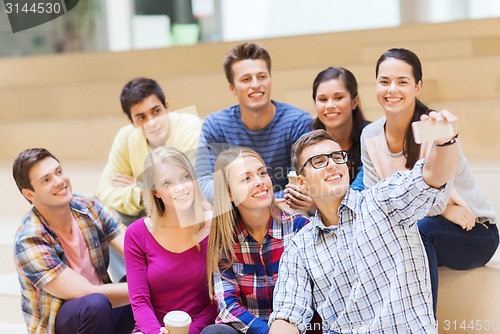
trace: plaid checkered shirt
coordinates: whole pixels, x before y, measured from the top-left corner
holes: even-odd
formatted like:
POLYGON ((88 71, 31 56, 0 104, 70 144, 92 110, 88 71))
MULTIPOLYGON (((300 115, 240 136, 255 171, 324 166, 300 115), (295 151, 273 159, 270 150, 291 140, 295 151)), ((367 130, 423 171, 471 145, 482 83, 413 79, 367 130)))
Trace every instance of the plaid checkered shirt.
MULTIPOLYGON (((14 254, 22 296, 22 311, 30 334, 55 333, 55 321, 57 313, 64 300, 56 297, 43 290, 43 287, 68 267, 68 262, 61 245, 55 232, 44 220, 34 207, 23 219, 15 237, 14 254)), ((121 232, 125 232, 125 226, 119 222, 118 218, 114 212, 107 208, 94 196, 88 196, 74 195, 70 205, 77 223, 81 230, 88 247, 90 257, 102 282, 107 283, 111 282, 107 272, 107 268, 109 260, 108 241, 113 239, 121 232)))
POLYGON ((344 198, 338 210, 340 218, 338 226, 325 227, 318 212, 310 223, 294 237, 282 256, 274 297, 274 311, 270 318, 270 323, 276 319, 282 319, 293 324, 304 334, 315 309, 323 320, 323 333, 437 333, 432 306, 432 296, 427 256, 415 221, 424 217, 432 206, 443 196, 445 186, 438 190, 430 187, 423 181, 422 168, 425 160, 420 160, 412 171, 399 172, 362 192, 350 190, 344 198))
POLYGON ((269 327, 267 322, 272 309, 272 302, 273 292, 278 273, 279 262, 284 249, 296 232, 309 222, 307 218, 300 215, 291 216, 284 212, 280 217, 283 221, 270 219, 268 232, 260 246, 248 232, 240 220, 236 224, 236 232, 234 247, 236 258, 232 266, 228 269, 221 268, 221 274, 214 274, 214 281, 215 299, 218 305, 219 313, 216 322, 230 325, 244 333, 268 333, 269 327))

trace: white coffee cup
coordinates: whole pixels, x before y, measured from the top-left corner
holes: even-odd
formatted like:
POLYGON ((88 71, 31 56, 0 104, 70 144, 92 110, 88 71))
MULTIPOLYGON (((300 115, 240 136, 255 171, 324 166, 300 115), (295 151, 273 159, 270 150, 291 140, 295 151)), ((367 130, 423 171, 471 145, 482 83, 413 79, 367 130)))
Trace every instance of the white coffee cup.
POLYGON ((296 185, 298 184, 297 179, 297 175, 295 171, 296 170, 290 170, 287 176, 288 178, 289 184, 296 185))
POLYGON ((188 313, 181 311, 177 310, 173 311, 167 313, 164 317, 163 322, 164 320, 165 328, 172 334, 188 334, 189 328, 192 320, 188 313))

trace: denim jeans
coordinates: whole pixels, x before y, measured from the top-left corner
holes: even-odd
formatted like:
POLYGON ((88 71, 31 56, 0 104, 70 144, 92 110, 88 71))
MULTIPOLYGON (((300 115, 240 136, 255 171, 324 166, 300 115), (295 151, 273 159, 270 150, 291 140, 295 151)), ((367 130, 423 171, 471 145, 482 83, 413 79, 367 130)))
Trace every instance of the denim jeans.
POLYGON ((72 334, 76 333, 83 334, 93 334, 97 333, 104 334, 127 334, 131 333, 134 327, 135 323, 131 307, 130 305, 116 308, 113 309, 109 300, 105 295, 98 293, 94 293, 83 297, 65 301, 60 308, 57 314, 55 322, 56 334, 72 334))
POLYGON ((208 326, 202 330, 201 334, 238 334, 239 332, 235 329, 229 325, 221 324, 214 324, 209 326, 208 326))
POLYGON ((432 288, 434 314, 436 313, 438 290, 438 266, 444 266, 456 270, 466 270, 476 268, 485 265, 491 258, 495 252, 499 243, 499 234, 496 224, 477 224, 469 231, 464 230, 459 226, 448 220, 442 216, 436 216, 432 217, 425 217, 417 222, 419 230, 428 258, 432 288))

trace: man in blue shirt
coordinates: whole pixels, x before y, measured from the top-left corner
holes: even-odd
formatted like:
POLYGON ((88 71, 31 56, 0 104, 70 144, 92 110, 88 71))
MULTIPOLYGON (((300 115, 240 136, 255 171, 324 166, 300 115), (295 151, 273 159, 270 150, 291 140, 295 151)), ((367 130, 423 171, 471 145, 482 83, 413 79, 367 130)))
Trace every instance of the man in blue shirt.
POLYGON ((230 145, 240 146, 252 148, 260 154, 267 164, 274 187, 274 191, 278 197, 282 197, 283 190, 287 182, 287 174, 291 165, 290 154, 293 143, 303 134, 312 130, 312 118, 309 113, 290 105, 271 100, 271 59, 267 50, 262 46, 256 43, 241 43, 233 47, 227 54, 223 64, 230 92, 238 98, 238 104, 210 115, 203 122, 196 163, 196 169, 200 185, 207 198, 213 202, 213 176, 215 159, 222 148, 226 148, 230 145))

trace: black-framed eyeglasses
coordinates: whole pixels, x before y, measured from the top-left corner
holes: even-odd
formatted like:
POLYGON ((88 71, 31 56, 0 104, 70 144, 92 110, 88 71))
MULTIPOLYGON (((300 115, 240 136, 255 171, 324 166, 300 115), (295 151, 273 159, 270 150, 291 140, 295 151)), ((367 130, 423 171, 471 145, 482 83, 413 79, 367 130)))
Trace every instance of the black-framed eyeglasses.
POLYGON ((318 169, 325 168, 329 163, 330 158, 337 164, 343 164, 347 163, 348 159, 348 152, 344 150, 339 151, 335 151, 329 154, 321 154, 310 157, 303 165, 299 170, 298 173, 300 175, 309 162, 313 168, 318 169))

